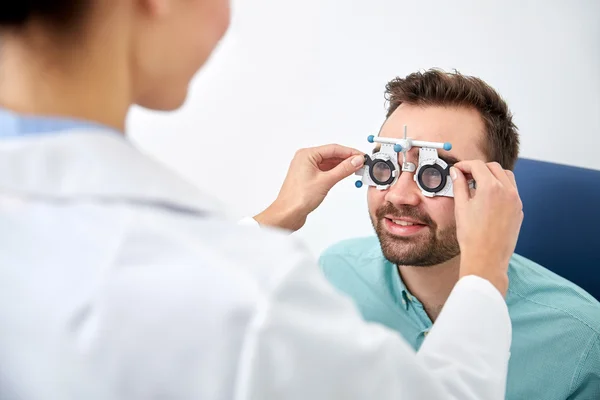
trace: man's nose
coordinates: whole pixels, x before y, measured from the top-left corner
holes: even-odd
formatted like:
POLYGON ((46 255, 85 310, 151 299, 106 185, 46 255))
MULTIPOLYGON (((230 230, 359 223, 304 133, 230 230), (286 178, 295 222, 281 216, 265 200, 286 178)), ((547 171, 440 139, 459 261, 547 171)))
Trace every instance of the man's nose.
POLYGON ((397 181, 386 191, 385 200, 397 206, 408 205, 416 206, 420 203, 421 199, 419 190, 413 177, 414 173, 406 172, 401 172, 401 173, 397 181))

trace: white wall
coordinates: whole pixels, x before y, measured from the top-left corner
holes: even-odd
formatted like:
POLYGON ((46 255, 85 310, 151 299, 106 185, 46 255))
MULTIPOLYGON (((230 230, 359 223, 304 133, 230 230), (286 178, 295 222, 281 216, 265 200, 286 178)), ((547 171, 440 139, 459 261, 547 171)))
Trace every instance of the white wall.
MULTIPOLYGON (((209 64, 195 80, 186 106, 177 113, 167 115, 135 110, 130 119, 131 136, 143 148, 203 188, 221 198, 236 215, 254 215, 275 199, 291 158, 298 148, 335 142, 369 151, 366 135, 376 134, 384 118, 384 85, 391 78, 425 68, 440 67, 479 76, 498 89, 508 101, 522 134, 522 156, 600 169, 600 0, 506 0, 499 2, 484 1, 318 0, 242 0, 234 2, 232 28, 209 64)), ((365 190, 356 189, 351 178, 339 184, 298 234, 316 254, 340 239, 373 233, 366 211, 365 190)))

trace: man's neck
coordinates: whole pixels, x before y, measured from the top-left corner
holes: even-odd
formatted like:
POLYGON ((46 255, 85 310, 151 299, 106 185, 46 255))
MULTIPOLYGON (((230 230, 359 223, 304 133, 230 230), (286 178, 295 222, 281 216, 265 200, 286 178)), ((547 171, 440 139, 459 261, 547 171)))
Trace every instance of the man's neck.
POLYGON ((419 300, 423 305, 425 310, 432 322, 436 320, 459 277, 460 261, 460 256, 441 264, 427 267, 398 266, 398 269, 404 283, 409 292, 419 300))

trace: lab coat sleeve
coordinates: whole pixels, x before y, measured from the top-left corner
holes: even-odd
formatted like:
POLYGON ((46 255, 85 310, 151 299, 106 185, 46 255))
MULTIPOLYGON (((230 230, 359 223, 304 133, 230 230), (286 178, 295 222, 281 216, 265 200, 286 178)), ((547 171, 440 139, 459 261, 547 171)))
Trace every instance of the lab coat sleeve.
POLYGON ((239 225, 249 226, 253 226, 258 227, 260 226, 256 220, 252 217, 245 217, 241 219, 238 222, 239 225))
POLYGON ((275 288, 264 298, 247 334, 240 362, 236 400, 373 399, 383 400, 412 399, 425 399, 496 400, 504 399, 511 335, 511 325, 506 305, 499 292, 487 281, 473 276, 463 278, 457 284, 420 351, 416 353, 398 334, 378 325, 364 322, 352 301, 334 290, 310 260, 298 260, 297 266, 280 277, 275 288))

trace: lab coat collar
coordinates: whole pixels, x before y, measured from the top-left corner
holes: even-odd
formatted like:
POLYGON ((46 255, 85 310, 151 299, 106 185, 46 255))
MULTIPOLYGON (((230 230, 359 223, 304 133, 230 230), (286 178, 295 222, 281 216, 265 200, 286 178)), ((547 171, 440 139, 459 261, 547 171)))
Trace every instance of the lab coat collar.
POLYGON ((108 129, 95 128, 65 130, 45 135, 24 135, 5 138, 0 141, 0 194, 24 197, 42 197, 58 201, 99 200, 157 203, 180 210, 201 213, 221 214, 223 211, 217 200, 203 193, 158 162, 140 151, 124 136, 108 129))

